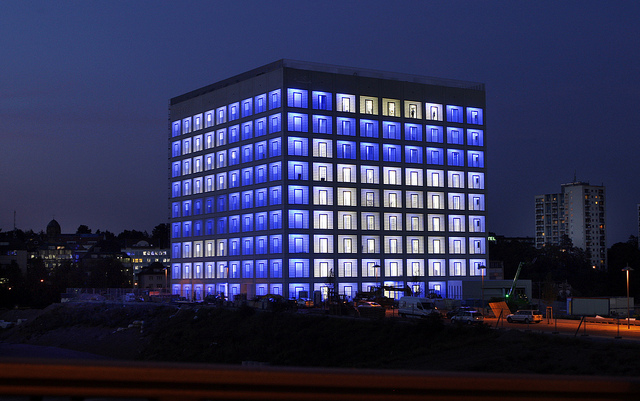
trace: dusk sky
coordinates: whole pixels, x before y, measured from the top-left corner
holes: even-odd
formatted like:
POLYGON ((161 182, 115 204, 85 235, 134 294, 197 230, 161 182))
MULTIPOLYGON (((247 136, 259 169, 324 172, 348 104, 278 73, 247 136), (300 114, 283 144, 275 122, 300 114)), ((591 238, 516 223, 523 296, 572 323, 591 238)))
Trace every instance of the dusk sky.
POLYGON ((488 230, 506 236, 534 236, 534 196, 539 194, 560 192, 560 185, 576 179, 607 187, 607 245, 638 235, 636 207, 640 200, 640 2, 632 1, 304 1, 108 1, 4 1, 0 3, 0 172, 0 230, 12 230, 15 210, 18 229, 42 231, 53 217, 60 223, 63 233, 73 233, 80 224, 118 234, 124 229, 148 230, 168 220, 167 197, 168 99, 282 58, 486 83, 486 111, 488 230))

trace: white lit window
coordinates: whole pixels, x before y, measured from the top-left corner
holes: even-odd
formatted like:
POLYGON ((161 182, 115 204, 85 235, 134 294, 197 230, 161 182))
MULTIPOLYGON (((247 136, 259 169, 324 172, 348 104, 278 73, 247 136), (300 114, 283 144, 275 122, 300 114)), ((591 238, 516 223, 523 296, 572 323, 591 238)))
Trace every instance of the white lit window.
POLYGON ((367 239, 367 253, 375 253, 375 240, 373 239, 367 239))
POLYGON ((390 194, 389 195, 389 206, 392 207, 397 207, 397 195, 396 193, 392 193, 390 194))
POLYGON ((343 242, 344 253, 351 253, 352 251, 352 239, 350 238, 345 238, 344 237, 343 242))
POLYGON ((352 229, 352 220, 351 215, 344 215, 343 218, 343 228, 346 229, 352 229))
POLYGON ((351 192, 349 191, 344 191, 343 194, 343 205, 351 206, 351 192))
POLYGON ((374 216, 372 215, 367 215, 366 218, 366 229, 369 230, 373 230, 375 229, 375 225, 374 216))
POLYGON ((343 182, 351 182, 351 168, 347 167, 344 167, 342 168, 343 182))
POLYGON ((319 193, 319 204, 322 205, 327 205, 328 203, 328 191, 326 190, 320 190, 319 193))
POLYGON ((328 215, 326 214, 320 214, 319 217, 319 228, 322 229, 327 229, 328 227, 328 215))
POLYGON ((326 238, 320 238, 319 241, 319 253, 328 253, 328 239, 326 238))

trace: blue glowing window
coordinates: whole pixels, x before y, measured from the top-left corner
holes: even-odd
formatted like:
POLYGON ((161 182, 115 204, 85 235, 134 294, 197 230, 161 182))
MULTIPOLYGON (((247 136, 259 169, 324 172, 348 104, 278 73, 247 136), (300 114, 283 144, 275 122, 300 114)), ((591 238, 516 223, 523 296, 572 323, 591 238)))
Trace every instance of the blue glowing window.
POLYGON ((255 105, 256 113, 261 113, 266 111, 267 109, 266 110, 267 99, 266 101, 267 96, 266 94, 262 94, 255 97, 255 105))
MULTIPOLYGON (((309 235, 293 234, 289 234, 289 253, 309 253, 309 235)), ((302 262, 300 266, 303 266, 302 262)), ((307 274, 308 272, 308 266, 307 268, 307 274)), ((303 277, 301 276, 295 276, 298 277, 303 277)))
POLYGON ((296 132, 308 132, 308 117, 306 114, 294 113, 288 113, 288 130, 296 132))
POLYGON ((176 162, 172 163, 172 177, 177 177, 181 175, 180 171, 181 163, 179 162, 176 162))
POLYGON ((463 108, 460 106, 447 105, 446 108, 447 117, 447 121, 452 122, 458 123, 462 123, 463 121, 463 108))
POLYGON ((218 219, 218 228, 217 233, 219 234, 223 234, 227 233, 227 218, 225 217, 218 219))
POLYGON ((181 245, 180 243, 177 243, 173 244, 172 254, 172 258, 180 258, 181 254, 181 245))
POLYGON ((308 180, 308 163, 300 161, 288 161, 288 178, 292 180, 308 180))
POLYGON ((327 116, 317 115, 312 116, 313 124, 313 132, 315 133, 328 134, 332 134, 332 129, 331 118, 327 116))
POLYGON ((242 231, 244 232, 248 232, 253 231, 253 215, 251 214, 244 214, 246 215, 242 215, 242 223, 243 221, 242 227, 242 231))
POLYGON ((251 115, 252 114, 253 100, 252 98, 249 98, 242 101, 242 118, 247 117, 251 115))
MULTIPOLYGON (((232 256, 236 256, 240 255, 240 239, 238 238, 233 238, 231 239, 230 240, 230 253, 228 253, 232 256)), ((230 265, 230 269, 231 277, 234 278, 238 278, 239 274, 237 264, 238 266, 238 262, 231 262, 230 265)), ((236 232, 231 230, 230 230, 230 232, 236 232)))
POLYGON ((269 110, 270 110, 281 107, 281 91, 282 90, 279 89, 269 92, 268 96, 269 100, 269 110))
POLYGON ((237 142, 240 140, 239 129, 240 131, 239 125, 235 125, 229 128, 229 143, 232 143, 237 142))
POLYGON ((392 139, 401 139, 401 134, 400 123, 393 122, 383 121, 382 125, 383 127, 383 138, 392 139))
POLYGON ((400 162, 401 160, 401 149, 400 145, 394 145, 384 144, 383 147, 383 160, 385 161, 396 162, 400 162))
POLYGON ((174 182, 172 185, 172 197, 180 197, 181 191, 181 183, 179 182, 174 182))
POLYGON ((229 188, 235 188, 240 186, 240 171, 238 170, 234 170, 230 172, 229 173, 229 188))
POLYGON ((240 216, 236 215, 235 216, 231 216, 229 219, 229 232, 231 233, 235 233, 240 232, 240 216))
POLYGON ((233 193, 229 195, 229 210, 239 210, 240 208, 240 200, 239 202, 240 194, 238 193, 233 193))
POLYGON ((306 90, 289 88, 287 92, 288 92, 288 107, 304 108, 308 108, 308 91, 306 90))
POLYGON ((243 209, 249 209, 253 207, 253 192, 251 191, 246 191, 242 193, 242 205, 243 209))
POLYGON ((405 125, 405 140, 418 141, 422 141, 422 126, 417 124, 413 124, 407 123, 405 125))
POLYGON ((240 152, 239 148, 232 148, 229 152, 229 165, 236 165, 240 163, 240 159, 239 154, 240 152))
POLYGON ((432 148, 428 147, 427 149, 426 147, 427 157, 427 164, 439 165, 443 165, 444 163, 444 153, 443 149, 439 148, 432 148))
POLYGON ((205 235, 213 235, 214 233, 214 220, 212 219, 208 219, 210 220, 206 220, 205 227, 205 235))
POLYGON ((220 195, 222 196, 218 196, 217 201, 217 210, 218 212, 222 212, 226 211, 226 196, 224 195, 220 195))
MULTIPOLYGON (((271 261, 270 259, 270 276, 273 278, 282 278, 282 260, 280 259, 275 259, 277 260, 272 259, 271 261)), ((278 289, 278 287, 275 288, 278 289)))
POLYGON ((308 156, 308 138, 290 137, 288 139, 288 154, 291 155, 304 156, 308 156))
POLYGON ((239 107, 240 107, 238 102, 229 105, 229 120, 232 121, 240 118, 239 107))
POLYGON ((447 150, 448 165, 453 166, 464 166, 464 160, 463 151, 459 150, 451 149, 447 150))
POLYGON ((181 135, 180 128, 180 121, 174 121, 172 125, 172 137, 179 136, 181 135))
POLYGON ((191 201, 183 201, 183 216, 190 216, 191 214, 191 201))
POLYGON ((468 151, 467 154, 468 159, 467 162, 469 167, 483 168, 484 166, 484 153, 481 151, 468 151))
POLYGON ((202 214, 202 200, 198 199, 199 200, 194 200, 194 215, 198 215, 202 214))
POLYGON ((454 128, 448 127, 447 130, 447 143, 452 144, 458 144, 462 145, 464 141, 463 129, 459 128, 454 128))
POLYGON ((183 236, 186 237, 191 237, 191 222, 183 222, 183 236))
POLYGON ((214 121, 215 119, 215 112, 214 110, 210 110, 210 111, 205 112, 204 121, 205 128, 209 128, 215 125, 214 121))
POLYGON ((473 146, 482 146, 484 145, 483 136, 483 132, 482 130, 470 129, 471 130, 467 130, 467 144, 473 146))
POLYGON ((282 188, 279 186, 275 187, 270 187, 269 191, 270 193, 270 204, 273 205, 277 205, 282 204, 282 188))
POLYGON ((332 96, 330 92, 326 92, 312 91, 312 105, 313 109, 322 110, 332 110, 332 103, 331 105, 332 96))
POLYGON ((282 131, 281 130, 281 116, 278 112, 278 114, 271 115, 269 118, 269 125, 270 133, 274 133, 282 131))
POLYGON ((252 132, 253 129, 252 122, 247 122, 242 124, 241 128, 242 132, 242 140, 244 140, 251 139, 253 135, 252 132))
POLYGON ((262 188, 255 191, 256 205, 256 207, 260 207, 267 206, 267 190, 266 188, 262 188))
POLYGON ((267 214, 268 213, 265 212, 261 213, 256 213, 256 230, 267 230, 267 214))
POLYGON ((207 214, 214 213, 214 202, 213 198, 207 198, 205 202, 205 213, 207 214))
POLYGON ((252 185, 253 183, 253 169, 251 168, 246 168, 242 170, 242 185, 245 186, 252 185))
POLYGON ((255 167, 255 182, 258 183, 262 183, 267 182, 267 166, 265 165, 262 165, 255 167))
POLYGON ((275 163, 270 163, 269 166, 270 177, 270 181, 274 181, 279 180, 282 178, 281 173, 281 165, 280 161, 275 163))
POLYGON ((343 141, 337 141, 337 157, 344 159, 356 159, 356 147, 355 142, 343 141))
POLYGON ((172 226, 172 238, 180 238, 180 223, 173 223, 172 226))
POLYGON ((274 236, 270 236, 270 253, 281 253, 282 251, 282 236, 280 235, 272 235, 274 236))
POLYGON ((221 107, 216 109, 216 120, 217 124, 221 124, 226 122, 226 107, 221 107))
POLYGON ((270 157, 274 157, 281 156, 281 142, 280 138, 275 139, 269 140, 270 148, 270 157))
POLYGON ((194 236, 202 236, 202 221, 200 220, 198 220, 194 222, 194 236))
POLYGON ((378 144, 370 143, 364 143, 364 142, 360 144, 361 160, 374 161, 379 159, 379 155, 378 157, 379 151, 378 144))
POLYGON ((426 138, 427 142, 442 143, 443 143, 443 131, 442 127, 438 126, 433 126, 427 125, 425 129, 426 129, 426 138))
POLYGON ((364 137, 377 138, 378 136, 378 125, 377 121, 369 120, 360 120, 360 136, 364 137))
POLYGON ((246 145, 242 147, 242 162, 244 163, 251 162, 253 159, 253 146, 251 145, 246 145))
POLYGON ((482 125, 483 123, 483 110, 479 108, 475 108, 469 107, 467 109, 467 123, 470 124, 475 124, 482 125))
POLYGON ((256 160, 259 160, 264 159, 268 156, 266 151, 267 147, 267 141, 263 141, 261 142, 256 143, 255 148, 256 160))
POLYGON ((309 210, 289 210, 288 214, 289 218, 289 228, 304 229, 309 229, 309 210))
POLYGON ((226 131, 227 131, 226 128, 225 128, 218 130, 216 133, 217 146, 221 146, 226 144, 226 136, 227 138, 226 131))
MULTIPOLYGON (((267 278, 267 261, 265 260, 260 260, 256 262, 257 266, 256 271, 256 277, 259 278, 267 278)), ((257 294, 260 295, 266 295, 266 292, 262 294, 257 294)), ((265 253, 267 252, 263 252, 261 253, 265 253)))
POLYGON ((356 136, 356 129, 355 119, 351 118, 337 117, 337 134, 340 135, 352 136, 356 136))
POLYGON ((405 161, 408 163, 422 163, 422 156, 423 156, 421 147, 407 146, 405 148, 405 161))
POLYGON ((177 157, 181 155, 181 142, 179 141, 177 141, 172 143, 172 157, 177 157))
POLYGON ((256 132, 255 136, 257 137, 266 135, 267 131, 266 129, 267 123, 266 118, 261 118, 257 120, 256 119, 256 124, 255 126, 256 132))
MULTIPOLYGON (((244 261, 243 264, 243 277, 246 278, 252 278, 253 276, 253 261, 244 261)), ((247 245, 246 244, 249 239, 243 239, 244 242, 245 240, 245 252, 244 254, 252 254, 252 251, 251 253, 247 253, 246 250, 247 245)), ((250 246, 252 249, 253 245, 253 239, 250 239, 250 246)))
POLYGON ((178 202, 173 202, 172 205, 172 216, 173 218, 180 217, 180 203, 178 202))
POLYGON ((281 229, 282 227, 282 211, 273 211, 269 213, 270 223, 270 229, 281 229))
POLYGON ((182 120, 182 134, 186 134, 191 132, 191 118, 186 118, 182 120))
POLYGON ((308 187, 304 186, 300 186, 288 185, 288 204, 309 204, 309 194, 308 187))

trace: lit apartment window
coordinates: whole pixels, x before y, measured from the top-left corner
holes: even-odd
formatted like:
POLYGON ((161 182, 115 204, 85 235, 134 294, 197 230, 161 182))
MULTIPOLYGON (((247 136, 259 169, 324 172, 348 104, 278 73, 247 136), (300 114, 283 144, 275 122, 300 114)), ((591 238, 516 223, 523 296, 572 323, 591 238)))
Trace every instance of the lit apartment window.
POLYGON ((365 102, 365 114, 372 114, 374 113, 373 109, 374 105, 374 103, 372 99, 366 99, 365 102))
POLYGON ((352 229, 352 216, 350 215, 345 214, 344 216, 343 214, 343 228, 346 229, 352 229))
POLYGON ((319 217, 319 228, 322 229, 327 229, 328 227, 328 215, 326 214, 320 214, 319 217))
POLYGON ((390 193, 389 196, 389 207, 398 207, 397 196, 397 194, 395 193, 390 193))
POLYGON ((344 238, 343 241, 343 247, 344 253, 351 253, 352 251, 352 239, 350 238, 344 238))
POLYGON ((375 247, 375 239, 368 238, 366 242, 367 244, 367 253, 374 253, 376 252, 375 247))

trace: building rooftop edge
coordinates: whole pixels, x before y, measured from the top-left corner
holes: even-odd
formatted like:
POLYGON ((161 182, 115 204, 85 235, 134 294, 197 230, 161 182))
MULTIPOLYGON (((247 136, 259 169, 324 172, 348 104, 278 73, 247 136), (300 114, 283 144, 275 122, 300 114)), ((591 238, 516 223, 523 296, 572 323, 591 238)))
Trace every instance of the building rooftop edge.
POLYGON ((410 74, 392 72, 370 69, 349 67, 327 64, 287 59, 281 59, 276 61, 217 82, 172 98, 170 100, 170 105, 174 105, 209 92, 220 89, 232 84, 282 68, 287 68, 307 70, 345 75, 361 76, 363 77, 410 82, 422 84, 444 86, 456 88, 477 90, 484 91, 485 87, 484 83, 451 79, 441 78, 410 74))

